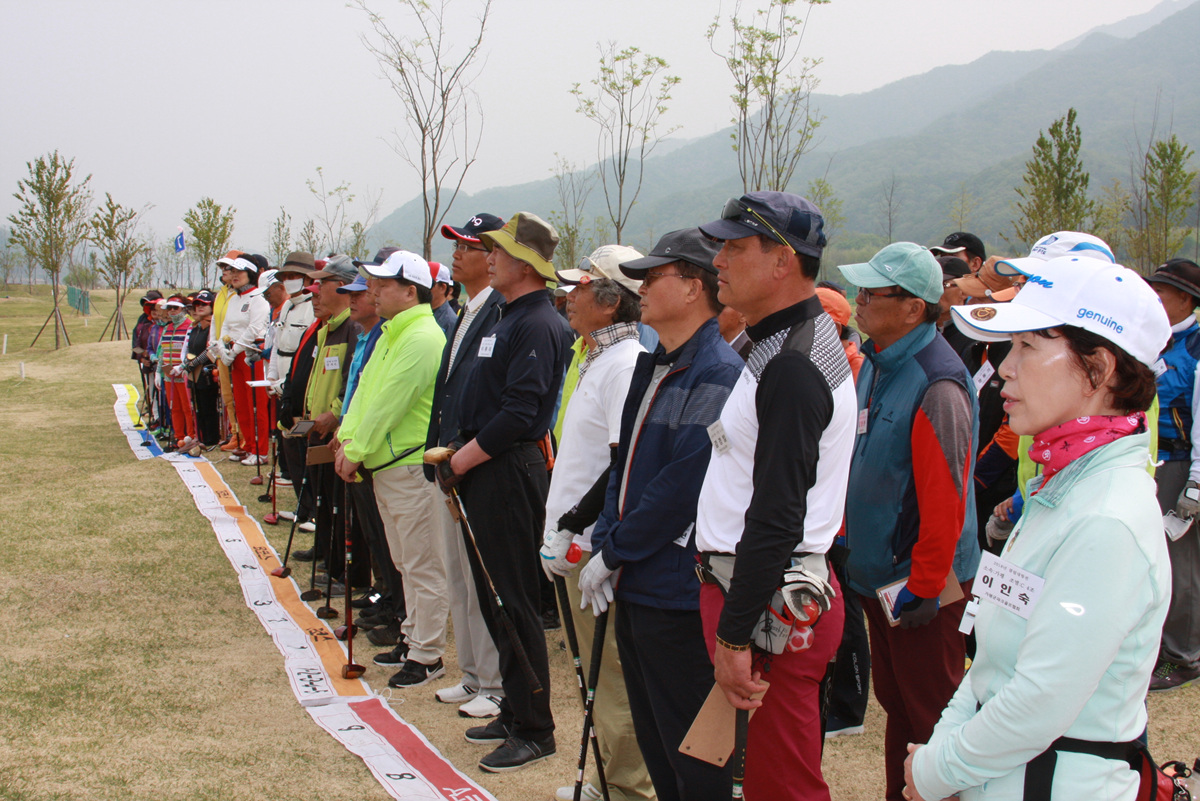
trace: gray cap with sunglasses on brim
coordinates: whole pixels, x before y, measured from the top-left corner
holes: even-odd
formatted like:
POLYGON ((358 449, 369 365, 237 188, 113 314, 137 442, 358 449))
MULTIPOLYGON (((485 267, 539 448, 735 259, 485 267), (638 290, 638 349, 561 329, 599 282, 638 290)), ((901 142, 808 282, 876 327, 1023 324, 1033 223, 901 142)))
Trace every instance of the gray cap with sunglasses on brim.
POLYGON ((606 278, 611 280, 636 295, 641 284, 640 280, 624 275, 620 269, 620 264, 641 258, 642 254, 632 247, 621 245, 605 245, 596 249, 588 256, 581 259, 576 268, 556 271, 557 280, 562 284, 555 292, 556 296, 563 296, 570 293, 576 285, 606 278))
POLYGON ((698 227, 674 231, 663 235, 647 256, 621 263, 620 268, 622 273, 632 279, 643 280, 648 270, 682 260, 714 274, 718 273, 712 262, 721 248, 719 243, 705 236, 698 227))
POLYGON ((819 208, 809 200, 794 194, 774 191, 755 191, 726 202, 720 219, 700 226, 700 230, 708 236, 720 241, 738 239, 756 235, 762 235, 787 246, 795 252, 819 258, 827 241, 823 231, 823 217, 819 208))

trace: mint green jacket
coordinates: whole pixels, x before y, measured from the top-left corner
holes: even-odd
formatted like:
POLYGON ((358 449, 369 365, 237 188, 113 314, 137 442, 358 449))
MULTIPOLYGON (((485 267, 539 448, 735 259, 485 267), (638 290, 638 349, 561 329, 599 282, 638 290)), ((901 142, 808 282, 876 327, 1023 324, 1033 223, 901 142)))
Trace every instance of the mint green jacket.
MULTIPOLYGON (((978 648, 975 661, 941 717, 927 746, 914 757, 915 788, 927 799, 940 799, 958 793, 962 801, 1021 799, 1026 764, 1062 735, 1103 743, 1135 740, 1147 726, 1145 699, 1170 598, 1170 567, 1154 481, 1145 471, 1150 451, 1148 433, 1124 437, 1082 456, 1063 469, 1026 503, 1024 514, 1006 544, 1002 558, 1046 580, 1029 619, 983 600, 976 622, 978 648)), ((1059 754, 1053 783, 1055 799, 1134 800, 1138 779, 1125 763, 1065 751, 1059 754)), ((1030 482, 1030 494, 1042 483, 1041 475, 1030 482)))
POLYGON ((338 432, 339 439, 345 444, 345 457, 370 469, 421 464, 434 394, 434 383, 447 338, 434 318, 429 304, 419 304, 402 312, 383 325, 380 337, 359 379, 354 398, 338 432), (417 445, 421 446, 403 459, 396 460, 403 452, 417 445))

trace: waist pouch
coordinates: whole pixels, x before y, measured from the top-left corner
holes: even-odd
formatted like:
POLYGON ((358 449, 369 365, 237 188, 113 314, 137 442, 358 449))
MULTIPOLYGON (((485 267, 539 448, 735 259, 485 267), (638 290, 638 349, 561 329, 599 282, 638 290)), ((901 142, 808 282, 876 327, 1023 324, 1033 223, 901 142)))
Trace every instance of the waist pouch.
MULTIPOLYGON (((788 643, 795 621, 794 617, 787 607, 780 589, 776 588, 768 605, 763 611, 755 625, 753 643, 761 651, 776 655, 783 653, 788 643)), ((696 569, 697 575, 701 583, 718 585, 724 595, 728 593, 736 559, 734 555, 710 554, 701 554, 696 569)))

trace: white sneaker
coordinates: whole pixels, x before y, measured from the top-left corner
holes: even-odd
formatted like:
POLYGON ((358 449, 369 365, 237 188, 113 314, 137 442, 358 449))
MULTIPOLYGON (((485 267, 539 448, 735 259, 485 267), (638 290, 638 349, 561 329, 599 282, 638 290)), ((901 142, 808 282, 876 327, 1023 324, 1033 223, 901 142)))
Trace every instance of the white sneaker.
POLYGON ((478 694, 471 700, 461 705, 458 710, 459 716, 474 718, 491 718, 500 715, 500 700, 497 696, 478 694))
POLYGON ((435 697, 438 702, 450 704, 461 704, 475 698, 479 693, 479 688, 470 686, 465 684, 461 684, 455 686, 441 689, 436 692, 435 697))
POLYGON ((245 457, 240 463, 247 466, 265 465, 269 464, 269 459, 265 456, 259 456, 251 454, 245 457))
POLYGON ((311 521, 306 521, 298 525, 298 530, 308 533, 315 532, 316 528, 315 523, 311 521))
POLYGON ((278 518, 284 520, 291 521, 295 519, 295 514, 291 511, 281 510, 277 512, 278 518))
MULTIPOLYGON (((582 786, 581 797, 582 801, 600 801, 603 797, 603 793, 597 788, 589 783, 585 782, 582 786)), ((573 801, 575 785, 564 786, 557 789, 555 798, 561 801, 573 801)))

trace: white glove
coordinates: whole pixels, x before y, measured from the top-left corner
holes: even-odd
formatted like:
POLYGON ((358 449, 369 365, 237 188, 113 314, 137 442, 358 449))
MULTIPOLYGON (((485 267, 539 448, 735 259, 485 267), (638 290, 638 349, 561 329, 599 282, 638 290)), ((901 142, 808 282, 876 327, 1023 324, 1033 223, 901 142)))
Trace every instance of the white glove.
POLYGON ((227 367, 232 365, 237 355, 227 346, 221 344, 220 359, 227 367))
POLYGON ((215 363, 222 358, 223 347, 220 342, 213 342, 206 350, 210 360, 215 363))
POLYGON ((170 375, 175 378, 178 378, 182 376, 184 372, 184 369, 182 365, 177 365, 171 368, 170 375))
POLYGON ((1182 491, 1178 498, 1176 508, 1176 516, 1182 519, 1189 519, 1200 516, 1200 486, 1194 481, 1189 480, 1182 491))
MULTIPOLYGON (((781 590, 785 602, 794 616, 805 620, 808 616, 803 607, 811 601, 816 601, 821 612, 828 612, 837 593, 829 582, 829 573, 825 554, 810 554, 801 558, 800 563, 787 569, 784 574, 781 590)), ((811 621, 805 625, 811 625, 811 621)))
POLYGON ((580 571, 579 588, 581 592, 581 610, 591 605, 594 615, 598 615, 607 610, 614 597, 613 590, 620 574, 620 568, 612 570, 607 567, 600 552, 594 552, 587 565, 580 571))
POLYGON ((543 544, 540 550, 541 565, 548 578, 553 581, 556 575, 565 577, 570 574, 578 563, 569 563, 566 558, 569 549, 574 537, 574 533, 569 531, 560 531, 553 527, 547 527, 544 533, 543 544))

